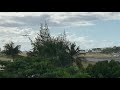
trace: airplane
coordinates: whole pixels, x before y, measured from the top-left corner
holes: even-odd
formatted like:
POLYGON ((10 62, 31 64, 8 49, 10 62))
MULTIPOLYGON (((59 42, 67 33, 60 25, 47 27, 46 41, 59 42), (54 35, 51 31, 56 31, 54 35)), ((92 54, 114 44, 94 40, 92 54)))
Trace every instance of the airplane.
POLYGON ((30 36, 26 34, 24 35, 21 36, 30 36))

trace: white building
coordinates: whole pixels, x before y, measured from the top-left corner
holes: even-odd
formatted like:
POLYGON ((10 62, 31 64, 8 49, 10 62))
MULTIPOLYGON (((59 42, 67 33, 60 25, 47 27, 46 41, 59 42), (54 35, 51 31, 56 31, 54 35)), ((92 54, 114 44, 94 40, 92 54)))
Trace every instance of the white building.
POLYGON ((120 56, 120 53, 112 53, 113 56, 120 56))
POLYGON ((85 50, 80 50, 80 53, 86 53, 85 50))

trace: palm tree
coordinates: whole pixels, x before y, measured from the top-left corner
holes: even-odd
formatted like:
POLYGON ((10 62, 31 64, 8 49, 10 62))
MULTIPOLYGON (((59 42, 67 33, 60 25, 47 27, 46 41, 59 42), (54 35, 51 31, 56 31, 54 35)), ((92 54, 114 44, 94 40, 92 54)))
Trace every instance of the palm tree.
POLYGON ((19 54, 21 52, 20 49, 21 46, 20 45, 14 46, 14 43, 12 42, 5 44, 4 48, 5 48, 3 51, 3 53, 7 55, 12 57, 14 61, 15 56, 19 54))

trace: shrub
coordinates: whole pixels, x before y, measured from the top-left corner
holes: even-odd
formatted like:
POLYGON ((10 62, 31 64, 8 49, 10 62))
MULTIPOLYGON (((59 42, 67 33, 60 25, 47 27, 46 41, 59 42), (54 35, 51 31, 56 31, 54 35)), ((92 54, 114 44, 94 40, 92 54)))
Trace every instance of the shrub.
POLYGON ((106 61, 102 61, 98 62, 94 65, 88 65, 88 68, 87 66, 86 70, 92 77, 99 78, 119 78, 120 76, 120 63, 117 61, 111 60, 110 62, 106 61))

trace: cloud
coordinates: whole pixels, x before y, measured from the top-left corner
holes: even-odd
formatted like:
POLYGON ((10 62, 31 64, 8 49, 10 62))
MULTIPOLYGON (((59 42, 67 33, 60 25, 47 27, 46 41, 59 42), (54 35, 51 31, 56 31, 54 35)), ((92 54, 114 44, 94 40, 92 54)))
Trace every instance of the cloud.
POLYGON ((50 27, 51 26, 57 27, 74 26, 86 26, 95 25, 95 21, 102 20, 120 20, 120 12, 0 12, 0 26, 9 27, 15 27, 32 26, 39 26, 41 22, 44 22, 46 20, 50 27))
POLYGON ((100 41, 89 39, 89 37, 87 36, 82 36, 80 37, 75 34, 69 33, 67 35, 67 39, 72 42, 75 42, 78 47, 79 45, 81 49, 87 49, 98 48, 111 47, 116 46, 120 46, 120 45, 119 41, 115 41, 105 40, 98 40, 100 41))
MULTIPOLYGON (((45 14, 42 12, 0 12, 0 16, 8 16, 6 17, 10 16, 9 17, 15 16, 19 17, 32 16, 39 16, 45 14)), ((45 13, 46 13, 46 12, 45 11, 45 13)))
POLYGON ((21 50, 30 50, 31 48, 31 44, 28 38, 28 37, 21 36, 27 34, 31 36, 29 36, 33 41, 36 36, 38 32, 39 31, 33 31, 32 28, 23 28, 23 29, 15 27, 0 27, 0 49, 1 47, 3 51, 3 46, 7 43, 11 42, 12 40, 17 46, 17 44, 22 45, 21 50))
POLYGON ((75 42, 77 46, 81 46, 79 47, 83 49, 91 48, 92 47, 88 45, 95 43, 94 42, 94 40, 88 39, 88 36, 82 36, 80 37, 75 34, 69 33, 68 33, 66 38, 68 38, 66 39, 72 42, 75 42))
MULTIPOLYGON (((27 47, 26 45, 30 44, 30 43, 27 37, 20 36, 24 34, 29 34, 33 40, 36 35, 36 34, 38 31, 34 29, 36 27, 37 29, 37 26, 39 31, 39 25, 45 21, 47 21, 47 22, 49 26, 50 27, 70 27, 87 26, 91 26, 95 25, 96 20, 97 21, 104 20, 102 21, 115 20, 120 20, 120 12, 0 12, 0 45, 1 47, 6 43, 12 40, 16 43, 21 44, 23 49, 30 49, 30 46, 27 47)), ((78 46, 79 44, 81 48, 89 48, 98 47, 111 46, 116 44, 118 45, 120 45, 112 41, 97 41, 89 39, 90 38, 86 36, 82 36, 80 37, 75 34, 68 33, 68 35, 67 37, 70 41, 75 42, 76 42, 78 46)))

